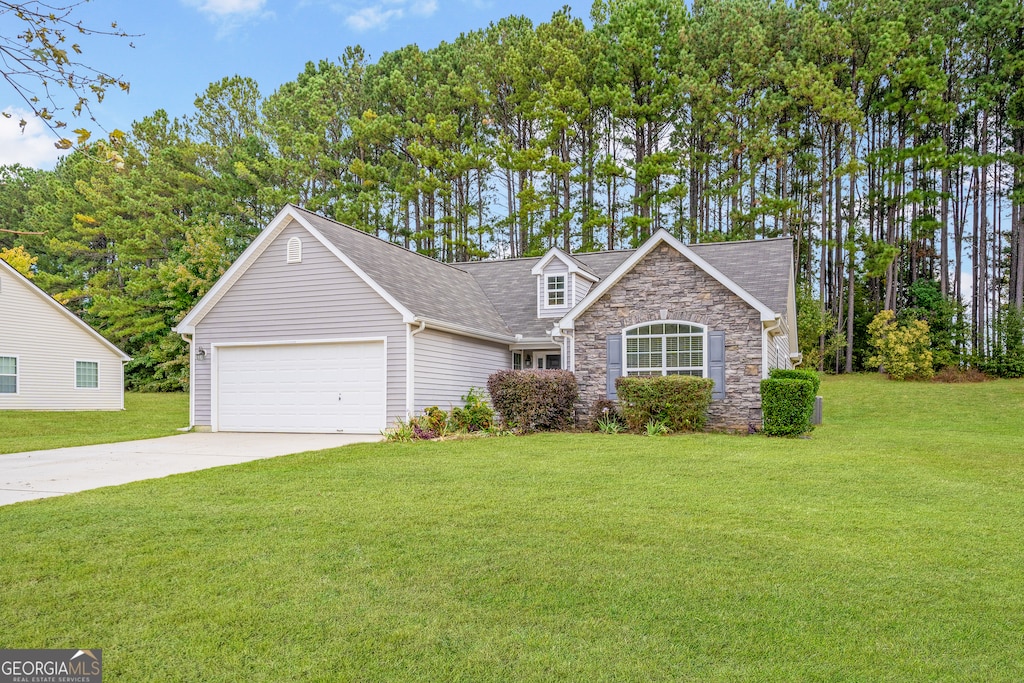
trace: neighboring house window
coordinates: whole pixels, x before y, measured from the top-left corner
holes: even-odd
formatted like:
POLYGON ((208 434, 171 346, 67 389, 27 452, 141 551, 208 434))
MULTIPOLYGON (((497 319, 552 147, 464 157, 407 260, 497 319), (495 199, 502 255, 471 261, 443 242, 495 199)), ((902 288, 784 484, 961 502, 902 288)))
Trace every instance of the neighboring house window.
POLYGON ((292 237, 288 240, 287 247, 287 251, 286 262, 290 264, 293 263, 301 263, 302 259, 302 243, 299 237, 292 237))
POLYGON ((513 358, 513 362, 512 362, 514 370, 519 370, 523 369, 523 354, 520 352, 515 352, 512 354, 513 358))
POLYGON ((0 356, 0 394, 18 394, 17 375, 17 368, 18 358, 9 356, 0 356))
POLYGON ((628 329, 625 334, 625 374, 633 376, 671 375, 681 374, 704 377, 705 355, 705 330, 701 326, 685 323, 651 323, 628 329))
POLYGON ((76 388, 98 388, 98 362, 86 361, 76 361, 75 366, 75 384, 76 388))
POLYGON ((564 275, 547 276, 547 305, 552 307, 565 305, 566 284, 566 280, 564 275))

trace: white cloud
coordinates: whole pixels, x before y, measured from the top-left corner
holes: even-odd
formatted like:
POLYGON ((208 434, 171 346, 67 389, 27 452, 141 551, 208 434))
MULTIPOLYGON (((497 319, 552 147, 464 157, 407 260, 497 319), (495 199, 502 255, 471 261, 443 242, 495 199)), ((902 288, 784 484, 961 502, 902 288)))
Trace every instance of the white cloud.
POLYGON ((400 18, 404 15, 404 11, 400 8, 396 8, 385 10, 379 7, 366 7, 350 15, 346 18, 346 22, 349 26, 357 31, 364 31, 385 26, 392 19, 400 18))
POLYGON ((411 12, 420 16, 431 16, 436 12, 438 5, 436 0, 414 0, 410 8, 411 12))
POLYGON ((232 17, 258 15, 262 13, 266 0, 186 0, 187 4, 196 8, 203 13, 219 17, 232 17))
POLYGON ((181 0, 185 5, 195 8, 217 27, 216 39, 222 39, 227 37, 246 23, 254 21, 272 19, 275 13, 265 9, 266 0, 181 0))
POLYGON ((438 9, 438 0, 379 0, 376 4, 360 8, 346 17, 345 22, 351 28, 357 31, 365 31, 373 29, 384 29, 393 21, 402 19, 409 15, 415 15, 421 17, 427 17, 433 15, 438 9))
POLYGON ((45 169, 52 169, 59 157, 68 152, 54 148, 56 136, 37 118, 31 113, 15 107, 7 107, 2 111, 6 114, 10 114, 11 118, 0 117, 0 164, 7 165, 18 163, 24 166, 45 169), (28 122, 23 133, 19 126, 19 121, 23 118, 28 122))

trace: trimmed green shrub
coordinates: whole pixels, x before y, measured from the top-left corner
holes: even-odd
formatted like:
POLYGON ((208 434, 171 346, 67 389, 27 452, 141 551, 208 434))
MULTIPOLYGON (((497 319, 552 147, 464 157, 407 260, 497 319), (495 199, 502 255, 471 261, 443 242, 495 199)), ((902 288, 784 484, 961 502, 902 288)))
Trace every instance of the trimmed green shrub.
POLYGON ((775 378, 771 377, 761 381, 761 389, 763 428, 765 434, 771 436, 799 436, 812 430, 811 420, 813 415, 814 401, 816 393, 814 384, 806 379, 775 378))
MULTIPOLYGON (((814 394, 817 395, 820 391, 821 378, 816 371, 807 369, 790 369, 774 368, 769 371, 769 378, 786 379, 802 379, 812 382, 814 386, 814 394)), ((813 400, 812 402, 812 410, 813 408, 813 400)))
POLYGON ((684 375, 669 375, 648 377, 619 377, 616 382, 620 413, 631 431, 644 432, 649 422, 662 422, 672 431, 696 431, 703 428, 707 419, 707 411, 711 401, 713 380, 684 375))
POLYGON ((488 391, 495 409, 506 427, 519 431, 566 430, 574 425, 574 408, 578 395, 578 390, 575 376, 567 370, 505 370, 492 374, 488 379, 488 391))

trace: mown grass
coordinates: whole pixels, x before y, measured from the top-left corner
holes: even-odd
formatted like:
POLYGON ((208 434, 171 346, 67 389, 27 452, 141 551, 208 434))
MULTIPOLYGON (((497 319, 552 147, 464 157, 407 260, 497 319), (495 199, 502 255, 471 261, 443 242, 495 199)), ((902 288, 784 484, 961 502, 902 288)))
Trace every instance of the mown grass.
POLYGON ((175 434, 177 429, 189 425, 189 396, 185 393, 125 393, 125 411, 78 411, 74 412, 0 411, 0 454, 143 439, 175 434))
POLYGON ((948 386, 891 383, 864 375, 825 381, 826 423, 809 439, 700 435, 661 438, 575 434, 408 444, 373 444, 279 458, 0 508, 3 647, 103 647, 106 680, 612 681, 683 680, 706 681, 1015 681, 1024 678, 1024 434, 1024 381, 948 386))

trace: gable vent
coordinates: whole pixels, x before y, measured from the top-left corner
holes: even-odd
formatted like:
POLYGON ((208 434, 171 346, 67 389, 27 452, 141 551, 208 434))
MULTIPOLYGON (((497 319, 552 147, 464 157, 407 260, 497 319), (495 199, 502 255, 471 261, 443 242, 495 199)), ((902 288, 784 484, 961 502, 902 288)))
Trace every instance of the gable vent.
POLYGON ((288 240, 286 260, 287 263, 301 263, 302 257, 302 243, 299 237, 293 237, 288 240))

